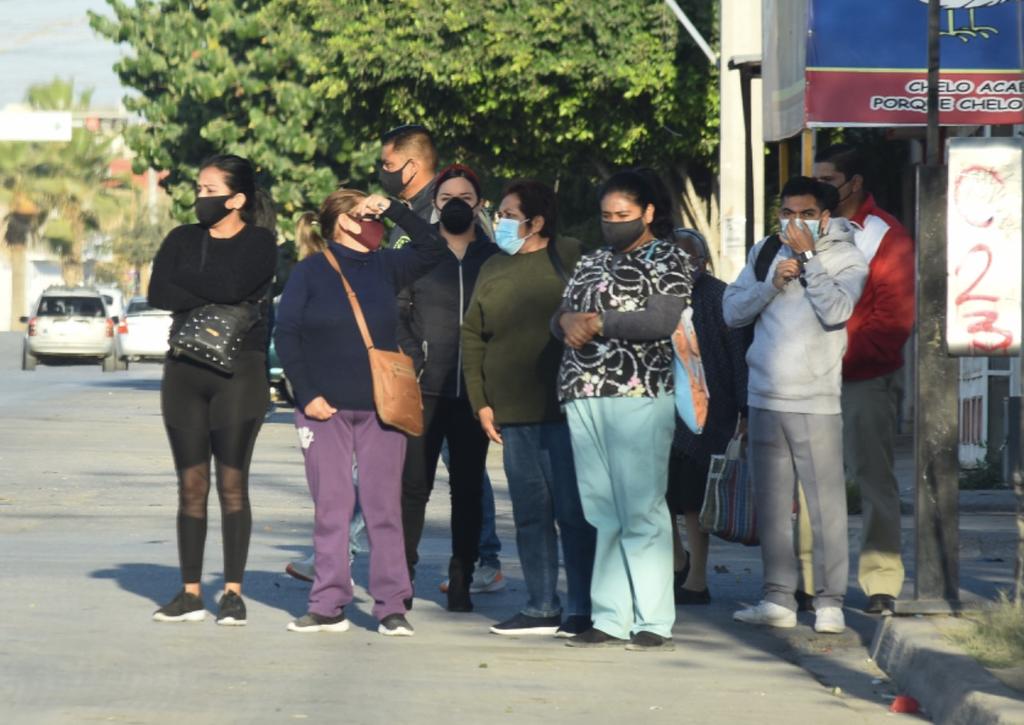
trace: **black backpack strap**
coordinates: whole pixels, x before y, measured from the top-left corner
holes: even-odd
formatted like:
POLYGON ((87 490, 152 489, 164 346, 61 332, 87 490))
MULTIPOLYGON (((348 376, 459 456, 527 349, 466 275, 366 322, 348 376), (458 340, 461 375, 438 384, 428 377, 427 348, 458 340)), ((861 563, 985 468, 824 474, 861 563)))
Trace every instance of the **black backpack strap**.
POLYGON ((556 239, 551 239, 547 246, 548 256, 557 275, 561 278, 564 283, 568 283, 569 276, 563 264, 559 254, 556 248, 556 239))
POLYGON ((758 281, 765 281, 769 270, 773 261, 780 249, 782 244, 781 240, 778 234, 772 234, 766 239, 761 248, 755 261, 754 268, 755 276, 758 281))

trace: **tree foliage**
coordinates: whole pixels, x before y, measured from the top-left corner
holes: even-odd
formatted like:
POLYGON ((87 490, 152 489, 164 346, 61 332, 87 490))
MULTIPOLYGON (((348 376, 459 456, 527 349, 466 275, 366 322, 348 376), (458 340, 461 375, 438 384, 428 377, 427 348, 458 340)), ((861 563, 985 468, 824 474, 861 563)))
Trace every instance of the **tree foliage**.
MULTIPOLYGON (((111 152, 111 139, 83 128, 74 128, 69 143, 0 142, 0 186, 10 195, 14 209, 4 236, 9 244, 25 244, 31 235, 39 234, 61 258, 69 281, 81 281, 81 263, 87 235, 99 228, 104 203, 110 200, 109 190, 105 185, 111 152), (31 209, 31 213, 18 213, 18 206, 31 209)), ((88 109, 92 91, 77 93, 72 82, 56 79, 49 83, 30 86, 25 99, 34 111, 74 111, 88 109)))
MULTIPOLYGON (((531 175, 566 184, 579 179, 588 184, 614 166, 641 163, 666 169, 711 166, 717 127, 716 84, 707 62, 660 0, 604 0, 600 3, 550 0, 215 0, 109 0, 114 18, 92 14, 92 27, 111 40, 128 45, 132 54, 116 66, 124 84, 138 91, 125 104, 149 121, 128 132, 140 168, 149 165, 170 171, 167 181, 180 211, 192 203, 192 181, 200 159, 213 152, 232 151, 254 159, 287 219, 297 210, 314 206, 342 179, 365 185, 370 178, 380 131, 405 122, 425 122, 436 134, 444 159, 466 161, 497 177, 531 175)), ((707 36, 713 24, 711 4, 691 0, 682 3, 707 36)))

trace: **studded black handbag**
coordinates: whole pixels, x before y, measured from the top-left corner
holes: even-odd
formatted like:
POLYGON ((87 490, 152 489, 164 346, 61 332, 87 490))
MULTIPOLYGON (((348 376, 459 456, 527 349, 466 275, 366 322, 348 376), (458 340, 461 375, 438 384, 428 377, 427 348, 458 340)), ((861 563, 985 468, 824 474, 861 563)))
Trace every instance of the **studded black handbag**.
POLYGON ((172 355, 193 360, 226 374, 233 374, 235 363, 245 336, 259 320, 260 310, 257 304, 245 302, 237 304, 209 304, 193 309, 181 326, 170 337, 169 344, 172 355))

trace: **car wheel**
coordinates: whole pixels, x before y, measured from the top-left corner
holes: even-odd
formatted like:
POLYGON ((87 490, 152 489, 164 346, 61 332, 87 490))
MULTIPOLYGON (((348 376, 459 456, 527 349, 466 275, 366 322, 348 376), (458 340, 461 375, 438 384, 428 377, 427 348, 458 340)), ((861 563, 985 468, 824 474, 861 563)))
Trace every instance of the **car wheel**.
POLYGON ((116 353, 112 353, 101 359, 102 369, 103 372, 114 372, 118 370, 118 360, 116 353))
POLYGON ((38 358, 29 352, 28 345, 24 344, 23 351, 22 370, 29 371, 35 370, 38 362, 38 358))

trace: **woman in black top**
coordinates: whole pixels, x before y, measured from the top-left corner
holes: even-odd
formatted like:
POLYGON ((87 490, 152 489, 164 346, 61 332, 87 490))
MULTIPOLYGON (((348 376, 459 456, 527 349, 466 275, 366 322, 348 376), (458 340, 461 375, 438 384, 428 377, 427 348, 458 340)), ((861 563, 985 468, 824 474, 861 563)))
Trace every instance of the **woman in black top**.
POLYGON ((417 550, 424 526, 426 506, 431 492, 443 441, 447 440, 450 458, 452 556, 449 563, 447 610, 465 612, 472 610, 469 588, 478 553, 482 519, 483 480, 488 444, 470 405, 462 373, 461 324, 482 265, 499 250, 476 221, 481 202, 479 179, 468 167, 457 164, 444 169, 434 181, 434 203, 439 215, 439 231, 448 246, 442 262, 399 294, 399 344, 415 360, 423 393, 425 433, 422 438, 410 439, 402 479, 402 501, 406 556, 411 575, 418 561, 417 550))
POLYGON ((276 246, 271 232, 248 223, 256 193, 253 165, 238 156, 220 155, 203 162, 198 178, 196 212, 199 223, 177 227, 168 234, 155 259, 149 289, 149 304, 173 312, 172 337, 194 308, 212 303, 235 304, 259 301, 262 315, 246 335, 232 376, 192 361, 168 355, 161 390, 161 408, 180 484, 177 535, 183 590, 153 615, 156 622, 200 621, 206 617, 199 587, 207 525, 207 499, 210 487, 210 456, 215 460, 222 521, 225 587, 216 623, 243 626, 247 619, 241 589, 252 524, 248 492, 248 472, 254 445, 270 399, 265 371, 265 343, 267 336, 267 293, 275 272, 276 246))

